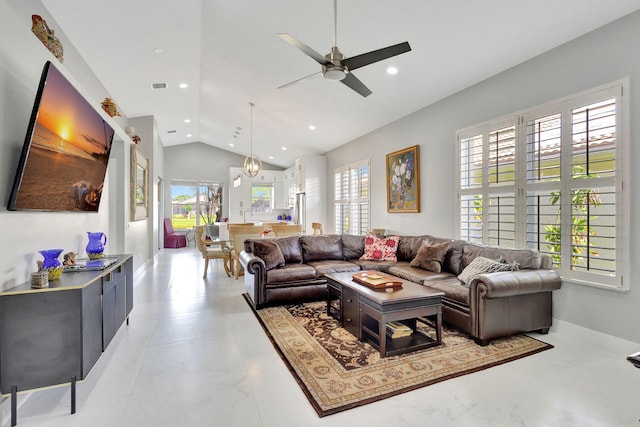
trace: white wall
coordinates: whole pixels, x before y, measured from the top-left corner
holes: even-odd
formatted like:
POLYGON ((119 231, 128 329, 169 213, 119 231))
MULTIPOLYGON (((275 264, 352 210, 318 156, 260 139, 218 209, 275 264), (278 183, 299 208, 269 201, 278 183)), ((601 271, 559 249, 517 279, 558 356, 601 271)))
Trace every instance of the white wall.
POLYGON ((130 141, 122 129, 127 122, 126 117, 111 119, 101 111, 100 102, 109 94, 65 36, 63 31, 50 16, 39 0, 2 0, 0 4, 0 232, 1 239, 0 256, 0 291, 27 281, 31 272, 36 271, 36 261, 43 258, 37 251, 42 249, 59 248, 84 255, 87 242, 87 231, 102 231, 108 235, 106 253, 120 253, 129 248, 134 255, 134 267, 139 268, 150 256, 148 230, 140 222, 136 222, 133 230, 126 230, 129 220, 129 181, 130 141), (10 212, 5 210, 20 155, 43 65, 48 60, 52 61, 107 121, 116 129, 100 211, 96 213, 10 212), (61 40, 64 47, 64 64, 60 64, 31 32, 31 14, 41 15, 61 40))
MULTIPOLYGON (((366 145, 368 153, 381 153, 371 157, 371 228, 387 228, 393 233, 410 234, 429 234, 454 237, 456 216, 455 207, 455 134, 456 130, 563 97, 626 77, 630 77, 631 135, 631 157, 623 160, 631 172, 631 198, 631 228, 625 233, 631 240, 630 266, 640 265, 640 252, 633 243, 640 240, 640 229, 633 221, 640 212, 640 170, 634 166, 640 162, 640 154, 635 141, 640 133, 640 93, 634 84, 640 80, 640 57, 637 46, 640 39, 640 11, 513 68, 369 134, 327 153, 329 175, 334 168, 362 159, 362 147, 366 145), (416 144, 420 144, 421 202, 421 214, 390 214, 386 212, 385 154, 416 144)), ((562 289, 554 293, 554 317, 572 323, 640 343, 640 329, 635 321, 640 305, 640 284, 636 279, 637 273, 632 266, 631 277, 624 278, 631 285, 631 292, 627 294, 564 283, 562 289)), ((328 206, 328 217, 333 224, 333 209, 328 206)), ((328 195, 333 195, 333 183, 329 181, 328 195)))

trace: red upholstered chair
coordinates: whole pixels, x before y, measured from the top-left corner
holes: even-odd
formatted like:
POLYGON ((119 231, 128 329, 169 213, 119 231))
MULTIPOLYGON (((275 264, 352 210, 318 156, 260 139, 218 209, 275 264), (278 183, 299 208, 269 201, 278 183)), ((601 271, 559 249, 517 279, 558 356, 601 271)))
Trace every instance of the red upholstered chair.
POLYGON ((164 248, 181 248, 187 246, 187 240, 185 235, 181 234, 175 233, 170 218, 164 218, 164 248))

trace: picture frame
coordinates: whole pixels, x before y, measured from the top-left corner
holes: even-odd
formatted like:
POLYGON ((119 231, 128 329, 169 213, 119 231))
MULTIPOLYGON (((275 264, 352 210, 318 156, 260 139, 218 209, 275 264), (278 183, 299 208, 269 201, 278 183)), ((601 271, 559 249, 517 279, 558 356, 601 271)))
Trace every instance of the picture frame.
POLYGON ((420 192, 419 145, 415 145, 386 155, 387 204, 387 212, 392 213, 420 213, 420 192))
POLYGON ((130 194, 131 220, 134 221, 145 219, 149 216, 149 188, 148 184, 149 180, 148 176, 149 172, 149 161, 145 155, 136 145, 131 145, 131 189, 130 194))

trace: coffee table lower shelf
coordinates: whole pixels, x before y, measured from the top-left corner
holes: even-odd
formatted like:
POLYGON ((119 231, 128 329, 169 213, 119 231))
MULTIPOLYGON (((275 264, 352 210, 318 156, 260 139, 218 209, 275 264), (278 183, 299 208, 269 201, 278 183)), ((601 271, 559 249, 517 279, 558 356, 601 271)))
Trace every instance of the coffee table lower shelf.
MULTIPOLYGON (((392 338, 385 333, 384 337, 386 341, 384 357, 388 357, 421 350, 440 345, 440 342, 417 329, 417 321, 423 321, 419 319, 412 319, 408 322, 403 322, 413 329, 413 333, 408 336, 396 338, 392 338)), ((361 341, 366 341, 376 349, 380 351, 380 338, 379 331, 380 329, 378 321, 367 316, 363 316, 361 327, 361 341)))

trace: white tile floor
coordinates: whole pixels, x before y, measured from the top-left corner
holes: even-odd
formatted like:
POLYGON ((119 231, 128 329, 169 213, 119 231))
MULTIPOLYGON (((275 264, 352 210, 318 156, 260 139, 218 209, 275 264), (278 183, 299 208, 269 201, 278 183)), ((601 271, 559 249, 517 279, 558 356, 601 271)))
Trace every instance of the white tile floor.
MULTIPOLYGON (((487 370, 447 381, 358 408, 320 419, 278 356, 242 297, 244 281, 226 278, 220 262, 215 262, 207 280, 202 279, 202 260, 193 247, 179 250, 161 250, 155 263, 135 278, 135 306, 128 326, 123 326, 86 381, 78 385, 78 413, 69 415, 69 387, 40 391, 19 398, 18 426, 148 427, 211 426, 342 426, 349 425, 386 426, 611 426, 640 426, 640 371, 625 361, 625 355, 640 350, 639 345, 559 322, 548 335, 539 337, 554 345, 555 349, 487 370)), ((2 426, 9 426, 9 398, 2 402, 2 426)))

